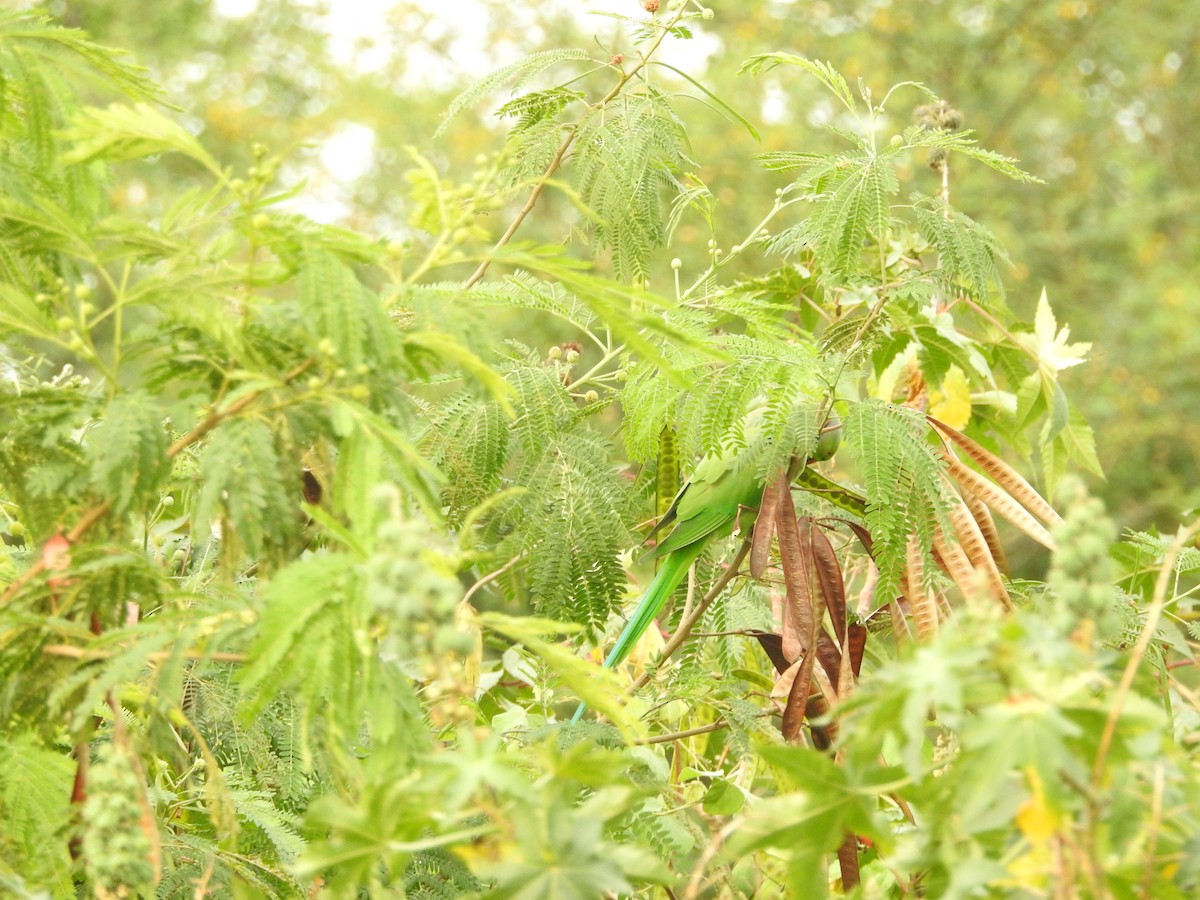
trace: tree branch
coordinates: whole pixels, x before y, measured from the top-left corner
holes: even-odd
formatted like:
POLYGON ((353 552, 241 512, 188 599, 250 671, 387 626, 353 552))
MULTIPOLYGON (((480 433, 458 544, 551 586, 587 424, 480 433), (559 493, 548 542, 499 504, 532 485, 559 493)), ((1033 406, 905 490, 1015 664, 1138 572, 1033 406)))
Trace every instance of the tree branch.
MULTIPOLYGON (((665 646, 657 661, 659 665, 673 655, 690 635, 703 615, 732 579, 736 576, 738 569, 750 550, 751 541, 748 536, 742 543, 732 561, 691 613, 683 620, 665 646)), ((631 693, 645 686, 650 681, 651 675, 647 672, 640 676, 629 689, 631 693)))
MULTIPOLYGON (((188 447, 196 443, 227 419, 236 415, 265 393, 265 389, 246 394, 221 410, 213 410, 191 431, 171 444, 166 453, 167 459, 173 459, 188 447)), ((111 508, 111 501, 104 500, 85 511, 78 521, 64 536, 69 544, 74 544, 86 533, 108 514, 111 508)), ((11 583, 0 598, 0 604, 6 603, 19 594, 29 583, 46 569, 46 561, 43 555, 34 564, 11 583)), ((286 374, 280 384, 285 386, 300 376, 314 364, 315 360, 310 358, 286 374)))
POLYGON ((581 118, 570 128, 544 173, 533 187, 526 201, 504 233, 471 276, 464 283, 463 288, 467 290, 482 280, 491 264, 493 255, 511 240, 525 219, 534 208, 547 182, 557 172, 578 135, 580 127, 587 118, 616 98, 628 83, 647 66, 649 59, 656 51, 672 27, 679 21, 687 7, 682 5, 673 19, 663 25, 655 41, 628 72, 623 72, 621 77, 609 92, 598 102, 589 106, 581 118))

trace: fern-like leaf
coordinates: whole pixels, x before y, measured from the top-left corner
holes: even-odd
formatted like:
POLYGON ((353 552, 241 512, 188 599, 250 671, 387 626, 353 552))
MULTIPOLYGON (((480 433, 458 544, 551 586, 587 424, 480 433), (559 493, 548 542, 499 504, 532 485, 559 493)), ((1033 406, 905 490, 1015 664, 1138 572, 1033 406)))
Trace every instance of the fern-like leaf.
POLYGON ((441 497, 456 520, 499 490, 501 473, 509 458, 509 423, 497 403, 481 402, 469 395, 462 395, 440 406, 437 418, 423 441, 423 446, 430 454, 431 459, 446 476, 441 497))
POLYGON ((880 571, 876 594, 882 603, 895 599, 902 591, 910 535, 915 536, 917 548, 926 558, 925 572, 933 569, 931 551, 937 529, 951 533, 942 463, 924 437, 924 419, 914 411, 877 401, 852 404, 844 420, 845 447, 859 460, 868 500, 865 519, 873 541, 875 561, 880 571))
POLYGON ((1004 294, 997 267, 997 261, 1009 262, 999 243, 989 230, 937 199, 917 197, 913 206, 920 232, 938 251, 939 273, 943 281, 963 287, 976 299, 985 300, 993 287, 1004 294))
POLYGON ((215 176, 222 177, 221 167, 192 134, 147 104, 139 104, 132 107, 114 104, 104 109, 87 109, 80 112, 61 136, 75 147, 64 156, 64 162, 71 164, 85 163, 100 158, 116 161, 133 159, 170 151, 179 152, 197 161, 215 176))
POLYGON ((812 74, 836 96, 848 110, 855 111, 855 101, 848 84, 843 77, 830 63, 810 59, 786 52, 774 52, 755 55, 745 61, 739 69, 739 74, 751 74, 756 75, 770 70, 781 64, 797 66, 812 74))
POLYGON ((649 275, 648 258, 650 251, 663 245, 666 233, 661 194, 676 187, 675 177, 687 160, 682 151, 684 136, 682 124, 657 92, 628 97, 620 108, 606 109, 603 117, 595 115, 582 125, 575 142, 574 179, 582 198, 601 220, 594 228, 594 244, 597 249, 611 249, 618 278, 643 280, 649 275))
POLYGON ((162 422, 163 414, 151 396, 143 391, 130 391, 117 396, 108 407, 102 421, 89 435, 87 444, 89 452, 93 482, 111 503, 115 512, 123 512, 135 502, 154 496, 169 468, 167 456, 167 436, 162 422))
POLYGON ((206 528, 220 509, 247 553, 254 557, 265 549, 278 549, 299 526, 297 478, 288 475, 298 471, 298 464, 288 464, 280 458, 272 431, 262 422, 255 420, 234 420, 221 427, 213 436, 204 450, 201 463, 202 486, 193 520, 193 528, 206 528))
POLYGON ((570 60, 589 59, 587 52, 581 49, 557 49, 533 53, 482 78, 456 97, 449 107, 434 137, 441 136, 452 120, 464 110, 501 86, 508 85, 514 90, 530 79, 555 64, 570 60))

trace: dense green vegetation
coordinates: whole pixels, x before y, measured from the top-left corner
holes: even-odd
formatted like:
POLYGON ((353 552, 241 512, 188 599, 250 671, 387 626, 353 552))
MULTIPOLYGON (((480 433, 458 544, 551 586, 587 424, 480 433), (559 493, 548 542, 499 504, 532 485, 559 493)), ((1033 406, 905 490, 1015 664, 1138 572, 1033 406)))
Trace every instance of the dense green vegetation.
MULTIPOLYGON (((309 190, 295 143, 335 126, 362 83, 325 60, 303 9, 265 3, 259 16, 279 26, 279 42, 234 41, 226 73, 200 4, 129 24, 116 1, 55 10, 112 38, 161 37, 158 79, 165 82, 173 27, 201 36, 204 71, 186 70, 229 100, 250 72, 271 86, 226 132, 124 55, 38 13, 0 16, 0 884, 12 896, 1192 897, 1199 888, 1193 637, 1197 529, 1119 533, 1080 475, 1098 479, 1104 456, 1069 381, 1092 350, 1071 335, 1057 299, 1071 254, 1013 227, 1039 196, 1059 197, 1019 160, 983 146, 950 104, 908 73, 854 62, 872 28, 897 27, 884 8, 825 31, 846 33, 847 64, 803 54, 694 3, 648 3, 608 18, 599 44, 546 42, 458 94, 386 100, 376 81, 381 147, 388 122, 413 129, 412 146, 359 183, 340 227, 295 211, 309 190), (611 671, 599 666, 655 561, 638 550, 683 483, 733 472, 763 486, 712 541, 629 658, 611 671), (741 99, 759 87, 824 120, 822 129, 767 128, 741 99), (711 30, 739 59, 686 75, 669 49, 711 30), (1025 269, 1042 257, 1047 289, 1030 291, 1025 269)), ((1066 156, 1051 134, 1031 143, 1029 159, 1066 156)))

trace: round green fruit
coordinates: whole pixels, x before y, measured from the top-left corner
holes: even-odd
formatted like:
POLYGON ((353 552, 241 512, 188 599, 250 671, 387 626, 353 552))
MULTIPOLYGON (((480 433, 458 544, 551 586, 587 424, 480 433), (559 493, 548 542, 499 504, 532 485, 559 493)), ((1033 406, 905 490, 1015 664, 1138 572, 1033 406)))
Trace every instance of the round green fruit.
POLYGON ((840 447, 842 439, 842 430, 840 419, 834 416, 830 416, 826 423, 810 456, 808 461, 825 461, 831 459, 840 447))

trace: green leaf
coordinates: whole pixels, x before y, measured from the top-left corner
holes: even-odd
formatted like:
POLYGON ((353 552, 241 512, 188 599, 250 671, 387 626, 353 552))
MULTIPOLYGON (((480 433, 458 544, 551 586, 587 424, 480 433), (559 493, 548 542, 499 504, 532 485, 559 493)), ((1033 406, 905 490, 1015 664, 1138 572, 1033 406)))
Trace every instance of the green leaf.
POLYGON ((1003 295, 1003 288, 997 268, 997 260, 1008 262, 1007 256, 992 233, 962 213, 954 210, 938 199, 917 197, 914 208, 920 233, 937 249, 939 270, 943 279, 967 288, 973 297, 985 300, 993 286, 1003 295))
POLYGON ((715 779, 706 792, 702 801, 704 812, 710 815, 726 816, 733 815, 740 811, 745 803, 745 795, 736 785, 724 779, 715 779))
POLYGON ((914 411, 876 401, 852 403, 843 421, 845 446, 859 461, 868 499, 866 521, 873 540, 875 561, 881 574, 875 591, 877 600, 892 599, 899 594, 909 535, 915 535, 926 561, 926 572, 936 570, 931 554, 935 525, 948 532, 943 466, 924 437, 926 427, 922 416, 914 411))
POLYGON ((738 74, 749 74, 756 75, 772 69, 781 64, 797 66, 817 77, 842 103, 851 112, 857 111, 854 98, 845 79, 830 63, 812 60, 786 52, 773 52, 751 56, 740 66, 738 74))
MULTIPOLYGON (((241 671, 239 680, 246 694, 246 715, 251 717, 257 714, 287 685, 306 681, 313 671, 326 667, 314 664, 314 658, 330 651, 329 642, 345 639, 339 633, 339 607, 352 601, 356 562, 352 556, 340 553, 321 553, 301 559, 280 570, 269 582, 263 595, 263 607, 257 635, 249 649, 247 665, 241 671)), ((323 686, 309 682, 307 693, 319 696, 323 686)))
POLYGON ((167 455, 167 437, 163 421, 163 412, 154 398, 144 390, 134 390, 118 395, 107 408, 101 421, 89 434, 87 445, 91 462, 92 481, 111 503, 115 514, 123 512, 136 501, 141 502, 155 496, 169 470, 167 455))
POLYGON ((36 11, 9 12, 0 18, 0 40, 49 57, 52 65, 62 57, 50 57, 49 50, 62 48, 70 51, 107 80, 132 98, 160 102, 165 90, 146 76, 147 68, 125 62, 122 58, 129 55, 128 51, 116 49, 93 43, 82 30, 64 28, 54 24, 51 18, 36 11))
POLYGON ((281 459, 275 443, 275 436, 265 423, 257 420, 233 420, 219 427, 204 449, 201 461, 202 484, 192 525, 195 532, 206 529, 218 512, 222 511, 249 555, 256 556, 265 549, 278 550, 299 527, 299 461, 288 463, 281 459))
POLYGON ((689 161, 684 154, 685 133, 681 123, 660 92, 654 90, 644 94, 627 95, 621 104, 605 107, 603 115, 593 114, 578 127, 571 174, 581 196, 601 220, 593 227, 593 245, 596 250, 607 249, 613 252, 613 264, 619 279, 643 283, 649 276, 649 254, 665 244, 666 232, 662 194, 678 190, 676 178, 689 161))
POLYGON ((559 645, 545 640, 546 635, 571 633, 579 629, 576 625, 533 617, 512 617, 493 612, 480 614, 480 623, 486 629, 503 635, 521 644, 544 661, 563 681, 566 688, 590 707, 603 714, 627 735, 633 737, 641 734, 643 728, 631 714, 617 685, 615 674, 583 659, 559 645))
POLYGON ((64 140, 75 144, 74 149, 63 155, 64 163, 78 164, 100 159, 119 161, 134 159, 165 152, 179 152, 197 161, 216 177, 224 177, 221 167, 193 135, 149 105, 143 104, 128 106, 114 104, 102 110, 91 108, 80 111, 61 135, 64 140))
POLYGON ((485 76, 455 98, 447 110, 434 136, 440 137, 454 118, 465 109, 503 85, 509 85, 514 89, 551 66, 564 61, 588 59, 589 55, 583 49, 555 49, 530 54, 485 76))
POLYGON ((70 891, 72 863, 66 851, 65 843, 57 838, 69 825, 72 812, 70 798, 74 766, 71 760, 59 751, 44 746, 33 733, 15 732, 7 735, 0 747, 0 807, 3 811, 3 824, 0 834, 21 849, 22 857, 31 864, 22 874, 35 883, 54 887, 57 892, 70 891))
POLYGON ((683 78, 706 95, 717 107, 720 111, 730 119, 742 125, 756 141, 761 141, 761 137, 756 128, 744 117, 698 81, 683 71, 671 65, 660 60, 652 60, 651 64, 664 67, 683 78))
POLYGON ((432 331, 406 331, 402 338, 407 352, 411 355, 418 353, 428 354, 443 364, 457 365, 480 382, 497 403, 500 409, 509 417, 515 416, 515 411, 512 402, 514 391, 504 378, 450 334, 432 331))

